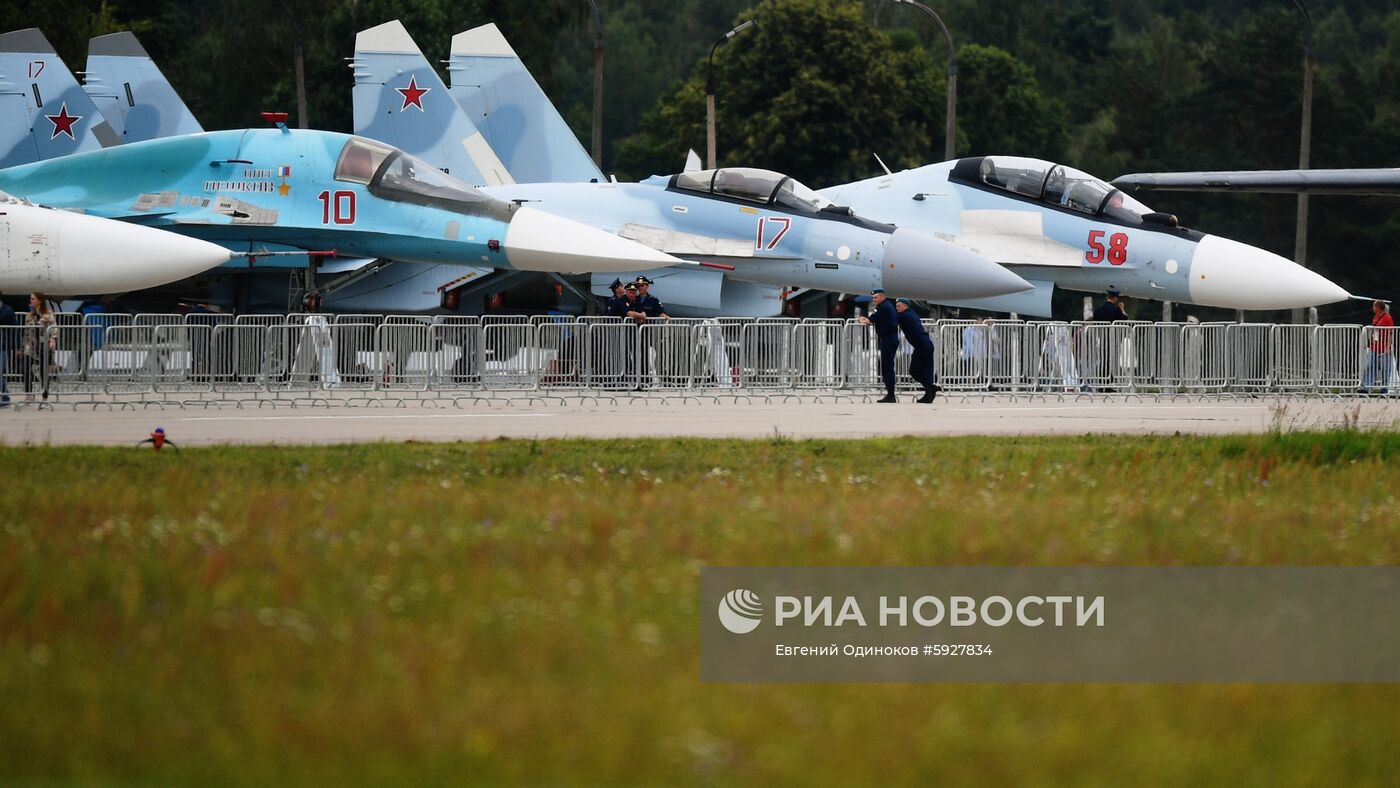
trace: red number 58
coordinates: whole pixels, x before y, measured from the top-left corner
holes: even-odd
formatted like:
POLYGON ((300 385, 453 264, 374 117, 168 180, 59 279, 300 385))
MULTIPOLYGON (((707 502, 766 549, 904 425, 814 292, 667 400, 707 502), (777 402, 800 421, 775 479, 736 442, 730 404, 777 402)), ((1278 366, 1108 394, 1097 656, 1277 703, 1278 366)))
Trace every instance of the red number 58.
POLYGON ((1125 233, 1116 233, 1111 236, 1107 248, 1102 242, 1103 237, 1107 232, 1103 230, 1091 230, 1088 236, 1087 243, 1089 250, 1086 254, 1086 262, 1093 264, 1102 263, 1106 258, 1111 265, 1123 265, 1127 259, 1127 249, 1129 238, 1125 233))

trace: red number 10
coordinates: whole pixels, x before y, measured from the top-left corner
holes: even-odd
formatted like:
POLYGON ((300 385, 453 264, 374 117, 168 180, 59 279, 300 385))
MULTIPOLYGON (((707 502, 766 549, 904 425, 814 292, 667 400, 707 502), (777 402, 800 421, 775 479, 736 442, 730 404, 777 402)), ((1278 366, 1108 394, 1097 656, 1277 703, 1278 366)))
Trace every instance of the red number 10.
POLYGON ((338 191, 333 194, 328 191, 323 191, 318 196, 323 208, 323 224, 354 224, 356 220, 356 194, 352 191, 338 191))

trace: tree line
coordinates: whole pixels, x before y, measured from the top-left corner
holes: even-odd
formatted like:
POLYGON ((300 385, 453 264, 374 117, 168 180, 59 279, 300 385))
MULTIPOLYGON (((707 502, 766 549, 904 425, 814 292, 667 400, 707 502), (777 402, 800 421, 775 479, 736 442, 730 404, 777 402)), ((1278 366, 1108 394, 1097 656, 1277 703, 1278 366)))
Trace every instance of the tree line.
MULTIPOLYGON (((1298 158, 1306 22, 1289 0, 932 0, 955 42, 959 68, 957 155, 1011 154, 1053 159, 1109 179, 1127 171, 1296 167, 1298 158)), ((703 152, 706 57, 715 40, 739 21, 756 17, 760 25, 720 47, 715 55, 720 162, 780 169, 817 188, 878 174, 877 154, 893 169, 942 159, 948 45, 931 19, 911 7, 882 0, 599 0, 606 43, 605 170, 633 179, 680 169, 688 148, 703 152)), ((432 62, 445 61, 451 35, 490 20, 497 23, 586 146, 591 127, 593 29, 587 0, 243 0, 198 4, 172 0, 24 0, 0 6, 0 31, 39 26, 74 70, 82 70, 88 37, 118 30, 134 30, 207 129, 260 125, 259 111, 295 108, 291 51, 298 37, 305 51, 311 125, 341 132, 351 127, 349 58, 356 31, 399 17, 432 62)), ((1312 1, 1310 7, 1315 55, 1312 167, 1393 166, 1400 150, 1400 12, 1382 0, 1312 1)), ((1355 293, 1389 296, 1399 271, 1400 223, 1393 199, 1322 197, 1313 199, 1308 263, 1355 293)), ((1178 214, 1185 224, 1293 256, 1296 202, 1288 195, 1145 195, 1145 203, 1178 214)), ((1327 308, 1326 320, 1363 319, 1363 304, 1327 308)))

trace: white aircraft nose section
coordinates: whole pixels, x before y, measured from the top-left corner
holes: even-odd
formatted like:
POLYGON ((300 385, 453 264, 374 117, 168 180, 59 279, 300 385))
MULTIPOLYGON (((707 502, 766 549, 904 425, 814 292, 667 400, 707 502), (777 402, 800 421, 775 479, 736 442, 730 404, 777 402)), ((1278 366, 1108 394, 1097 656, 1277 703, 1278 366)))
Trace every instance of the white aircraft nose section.
POLYGON ((74 293, 120 292, 150 288, 186 279, 223 264, 231 258, 230 250, 211 243, 166 231, 95 217, 58 212, 60 216, 60 242, 61 260, 59 269, 64 291, 74 293))
POLYGON ((1331 281, 1285 258, 1258 248, 1222 237, 1207 235, 1197 246, 1190 269, 1189 292, 1193 302, 1203 305, 1236 309, 1263 310, 1303 308, 1346 300, 1350 295, 1331 281))
POLYGON ((6 204, 2 208, 8 228, 0 268, 0 286, 7 290, 38 290, 64 295, 80 295, 139 290, 183 280, 229 261, 229 250, 207 242, 164 231, 102 218, 19 204, 6 204))
POLYGON ((882 283, 891 295, 939 301, 950 301, 994 297, 1033 289, 1032 285, 1016 274, 976 253, 927 233, 900 227, 894 233, 886 248, 882 264, 882 283))
POLYGON ((565 273, 635 271, 681 264, 682 260, 630 240, 531 207, 522 207, 516 211, 509 223, 504 244, 507 259, 513 267, 519 270, 565 273))

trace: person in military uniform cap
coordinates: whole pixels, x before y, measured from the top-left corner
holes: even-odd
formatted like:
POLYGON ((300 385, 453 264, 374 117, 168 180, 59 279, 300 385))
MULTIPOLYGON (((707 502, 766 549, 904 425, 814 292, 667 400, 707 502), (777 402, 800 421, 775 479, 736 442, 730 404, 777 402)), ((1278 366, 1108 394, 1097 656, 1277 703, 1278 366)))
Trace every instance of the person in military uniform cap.
POLYGON ((913 349, 908 373, 924 388, 924 395, 917 401, 921 403, 933 403, 939 388, 933 381, 933 360, 934 348, 933 343, 917 313, 913 310, 911 301, 903 298, 897 300, 896 307, 899 328, 913 349))
POLYGON ((1121 300, 1121 294, 1118 289, 1111 287, 1106 290, 1106 300, 1093 311, 1093 320, 1097 322, 1113 322, 1130 319, 1127 315, 1121 300))
POLYGON ((640 308, 639 287, 634 282, 625 284, 623 300, 619 306, 622 317, 628 318, 639 324, 645 320, 645 315, 640 308))
POLYGON ((614 297, 608 300, 607 316, 622 318, 628 318, 631 310, 635 292, 627 289, 619 280, 614 280, 614 297))
POLYGON ((643 275, 639 275, 634 281, 639 290, 638 301, 641 311, 646 318, 660 317, 669 320, 669 315, 665 312, 663 304, 654 296, 650 295, 649 288, 653 281, 643 275))
POLYGON ((881 376, 887 392, 886 396, 877 402, 884 403, 897 403, 896 392, 895 358, 899 345, 899 332, 898 315, 893 305, 887 298, 884 288, 875 288, 872 292, 872 301, 868 317, 861 317, 860 322, 864 325, 871 325, 875 327, 881 367, 881 376))
POLYGON ((606 316, 625 317, 625 312, 618 311, 620 304, 626 300, 624 285, 620 279, 615 278, 609 286, 612 296, 605 300, 602 314, 606 316))

